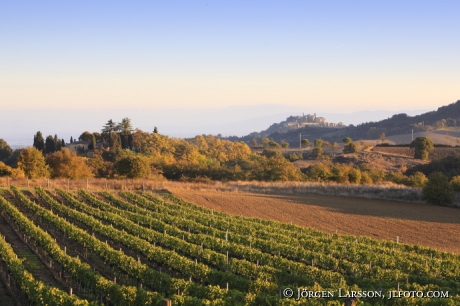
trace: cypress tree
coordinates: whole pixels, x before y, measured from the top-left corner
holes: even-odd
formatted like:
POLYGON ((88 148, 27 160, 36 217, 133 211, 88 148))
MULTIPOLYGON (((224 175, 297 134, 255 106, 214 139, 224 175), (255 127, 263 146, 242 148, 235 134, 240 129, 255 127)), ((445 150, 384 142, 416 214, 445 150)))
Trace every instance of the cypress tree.
POLYGON ((71 135, 70 142, 71 143, 75 142, 73 141, 73 137, 71 135))
POLYGON ((58 151, 62 150, 61 149, 61 143, 58 138, 57 134, 55 134, 54 138, 55 148, 55 152, 58 151))
POLYGON ((33 147, 34 147, 38 150, 42 152, 44 151, 45 147, 45 142, 42 134, 39 130, 34 136, 34 140, 33 147))
POLYGON ((45 153, 51 153, 55 152, 56 147, 53 136, 49 135, 50 136, 47 136, 45 144, 45 153))

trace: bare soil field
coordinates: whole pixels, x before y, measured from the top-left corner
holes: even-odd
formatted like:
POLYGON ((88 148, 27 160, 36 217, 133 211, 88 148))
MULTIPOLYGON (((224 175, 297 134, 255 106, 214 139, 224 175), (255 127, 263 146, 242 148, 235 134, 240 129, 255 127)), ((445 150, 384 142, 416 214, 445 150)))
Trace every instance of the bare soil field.
POLYGON ((174 194, 198 205, 233 214, 294 223, 300 226, 313 228, 332 233, 337 230, 339 234, 349 234, 394 241, 398 235, 401 243, 417 244, 450 252, 460 253, 460 209, 456 208, 439 207, 426 204, 356 198, 312 195, 275 195, 248 193, 171 189, 174 194))

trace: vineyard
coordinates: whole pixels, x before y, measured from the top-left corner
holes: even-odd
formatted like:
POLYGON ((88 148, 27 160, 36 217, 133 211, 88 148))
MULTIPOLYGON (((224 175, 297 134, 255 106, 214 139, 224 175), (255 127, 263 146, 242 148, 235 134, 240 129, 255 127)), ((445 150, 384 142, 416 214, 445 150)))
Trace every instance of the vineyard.
POLYGON ((387 292, 401 290, 419 292, 448 292, 448 296, 432 298, 424 297, 375 298, 359 297, 356 305, 460 305, 460 255, 392 241, 378 241, 370 238, 326 233, 290 224, 227 214, 195 205, 164 191, 152 192, 133 191, 99 192, 78 191, 70 192, 63 189, 21 188, 0 189, 0 281, 0 295, 9 295, 2 301, 14 305, 343 305, 347 297, 336 292, 387 292), (303 289, 313 292, 335 292, 327 297, 296 298, 303 289), (285 295, 288 287, 294 292, 292 297, 285 295), (29 256, 22 256, 28 250, 29 256))

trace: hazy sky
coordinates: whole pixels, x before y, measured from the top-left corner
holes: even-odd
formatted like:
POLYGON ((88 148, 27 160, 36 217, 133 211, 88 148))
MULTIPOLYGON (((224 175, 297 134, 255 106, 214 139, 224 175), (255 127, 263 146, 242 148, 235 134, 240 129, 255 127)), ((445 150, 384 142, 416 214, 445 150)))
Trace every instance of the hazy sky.
POLYGON ((272 103, 299 106, 317 107, 319 111, 334 111, 420 109, 434 109, 460 99, 460 1, 249 1, 0 1, 0 105, 2 109, 35 108, 108 108, 221 107, 272 103))

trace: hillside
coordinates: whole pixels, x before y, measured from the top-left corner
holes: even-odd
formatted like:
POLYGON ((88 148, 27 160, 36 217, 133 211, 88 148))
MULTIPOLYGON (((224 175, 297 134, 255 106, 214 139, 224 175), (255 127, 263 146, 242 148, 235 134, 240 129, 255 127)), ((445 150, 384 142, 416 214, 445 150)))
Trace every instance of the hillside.
MULTIPOLYGON (((460 126, 460 99, 456 102, 439 108, 437 110, 414 116, 409 116, 403 113, 394 115, 390 118, 375 122, 366 122, 356 126, 352 125, 343 128, 332 126, 328 127, 316 125, 299 126, 299 128, 293 129, 280 128, 287 124, 284 122, 278 123, 259 133, 255 132, 237 139, 248 143, 254 139, 259 139, 267 137, 277 142, 285 141, 289 143, 291 147, 299 145, 299 134, 302 134, 302 138, 308 138, 310 141, 319 138, 331 142, 335 141, 340 143, 343 137, 347 136, 356 140, 361 139, 371 140, 378 139, 383 132, 387 136, 407 134, 422 132, 435 132, 442 135, 438 143, 446 143, 446 131, 438 132, 440 130, 451 129, 455 129, 460 126)), ((410 142, 411 138, 405 137, 404 141, 410 142)), ((453 134, 459 134, 454 132, 447 132, 453 134)), ((399 138, 396 142, 401 141, 399 138)))

